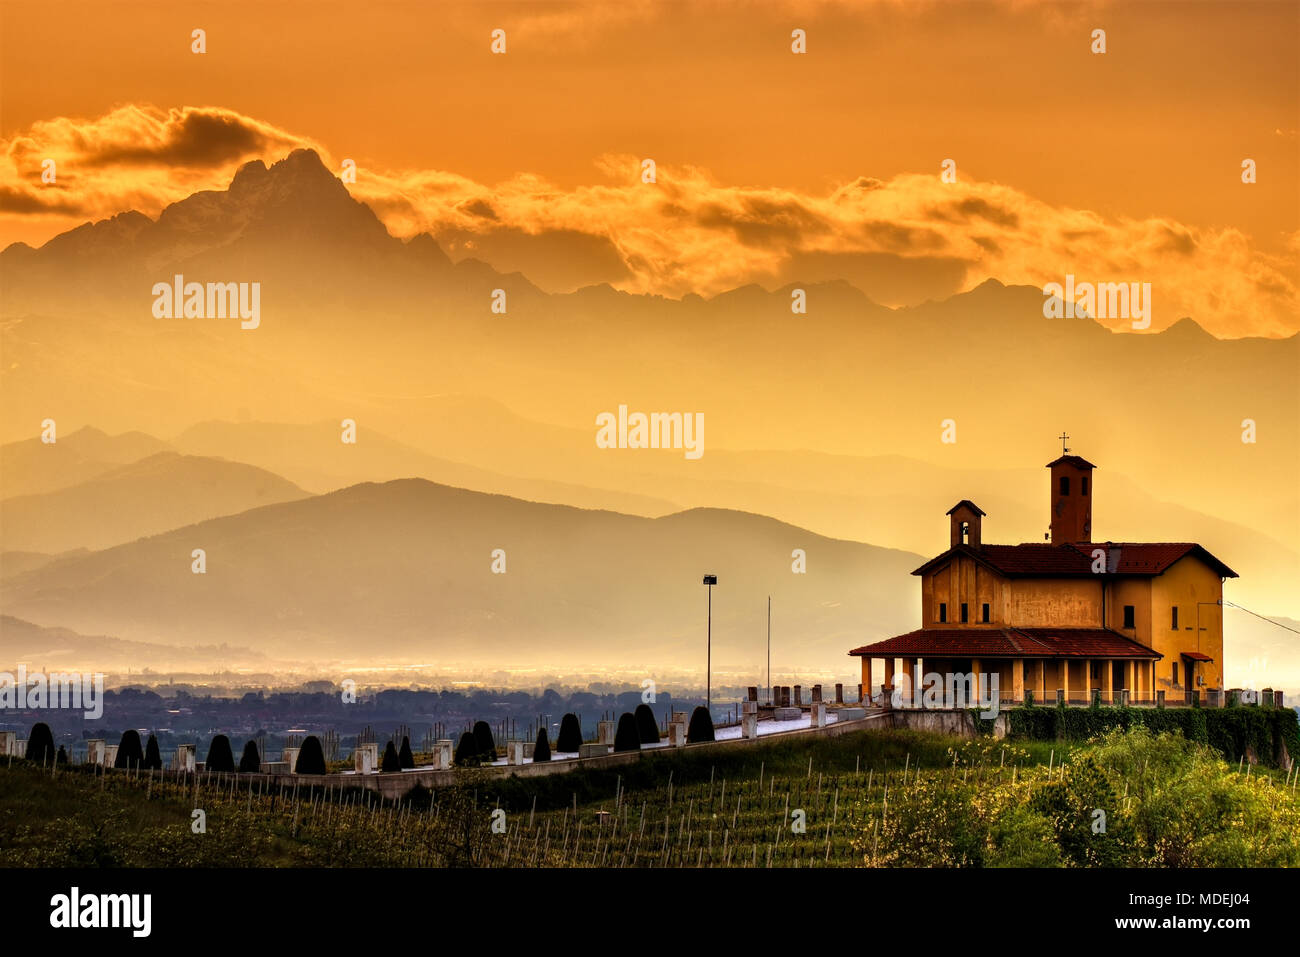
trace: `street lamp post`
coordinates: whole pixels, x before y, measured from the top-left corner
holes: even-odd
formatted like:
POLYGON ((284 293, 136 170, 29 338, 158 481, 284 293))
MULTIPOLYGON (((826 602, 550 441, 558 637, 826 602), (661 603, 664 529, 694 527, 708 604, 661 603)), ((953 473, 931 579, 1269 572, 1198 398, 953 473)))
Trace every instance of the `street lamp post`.
POLYGON ((718 583, 717 575, 707 574, 703 578, 703 584, 708 586, 708 609, 706 631, 706 707, 711 714, 711 595, 712 587, 718 583))

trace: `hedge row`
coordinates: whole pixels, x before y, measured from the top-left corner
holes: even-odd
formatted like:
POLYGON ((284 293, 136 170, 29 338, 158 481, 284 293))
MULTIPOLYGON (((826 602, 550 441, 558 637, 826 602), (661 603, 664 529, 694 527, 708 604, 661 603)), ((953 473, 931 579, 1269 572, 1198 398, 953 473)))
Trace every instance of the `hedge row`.
POLYGON ((1189 740, 1211 745, 1230 761, 1238 760, 1250 748, 1265 764, 1272 764, 1282 742, 1292 758, 1300 758, 1300 722, 1293 708, 1236 707, 1223 709, 1186 708, 1166 709, 1144 709, 1117 707, 1092 708, 1022 707, 1008 711, 1008 733, 1011 738, 1082 741, 1112 730, 1143 726, 1154 732, 1177 731, 1189 740))

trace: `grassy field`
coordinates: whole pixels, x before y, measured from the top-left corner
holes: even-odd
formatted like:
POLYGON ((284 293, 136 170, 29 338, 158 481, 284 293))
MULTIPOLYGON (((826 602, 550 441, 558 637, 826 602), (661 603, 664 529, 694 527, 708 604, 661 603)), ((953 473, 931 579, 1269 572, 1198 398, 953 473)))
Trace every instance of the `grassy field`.
POLYGON ((81 767, 43 769, 18 760, 0 770, 0 864, 8 866, 472 866, 499 867, 1300 866, 1300 801, 1295 774, 1229 766, 1207 748, 1174 735, 1132 730, 1073 745, 963 740, 905 731, 861 732, 834 738, 802 738, 749 748, 719 748, 655 753, 630 766, 526 779, 498 779, 467 768, 459 786, 431 793, 419 788, 396 805, 337 788, 258 793, 238 778, 177 780, 81 767), (203 812, 205 830, 196 834, 195 808, 203 812))

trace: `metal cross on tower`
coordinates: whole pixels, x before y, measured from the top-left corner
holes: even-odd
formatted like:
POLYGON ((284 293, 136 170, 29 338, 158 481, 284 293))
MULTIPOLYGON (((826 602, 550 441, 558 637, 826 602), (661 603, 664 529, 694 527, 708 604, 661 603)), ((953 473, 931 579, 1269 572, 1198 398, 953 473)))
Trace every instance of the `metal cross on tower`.
POLYGON ((1059 437, 1062 442, 1062 455, 1067 454, 1071 450, 1066 446, 1066 442, 1068 439, 1068 435, 1063 431, 1059 437))

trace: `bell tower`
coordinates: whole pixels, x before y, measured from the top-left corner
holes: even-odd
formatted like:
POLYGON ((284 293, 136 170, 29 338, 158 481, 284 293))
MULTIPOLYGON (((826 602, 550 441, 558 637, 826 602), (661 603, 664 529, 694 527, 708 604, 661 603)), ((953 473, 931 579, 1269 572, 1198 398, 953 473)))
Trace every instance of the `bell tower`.
POLYGON ((1092 473, 1096 466, 1079 456, 1068 454, 1071 450, 1063 444, 1069 438, 1062 432, 1063 454, 1046 466, 1051 470, 1050 489, 1050 538, 1053 545, 1081 542, 1091 542, 1092 473))
POLYGON ((951 522, 951 537, 950 548, 965 545, 978 550, 981 546, 981 520, 985 513, 970 500, 962 500, 947 512, 951 522))

